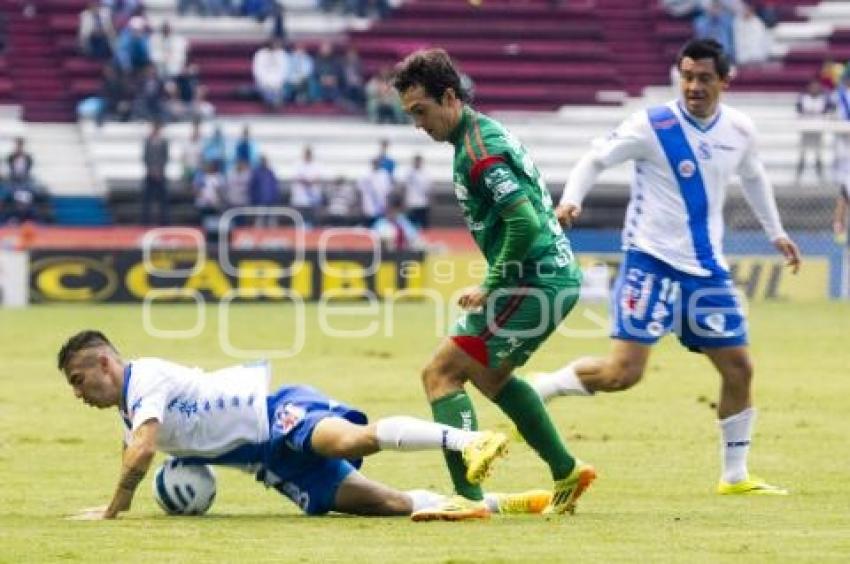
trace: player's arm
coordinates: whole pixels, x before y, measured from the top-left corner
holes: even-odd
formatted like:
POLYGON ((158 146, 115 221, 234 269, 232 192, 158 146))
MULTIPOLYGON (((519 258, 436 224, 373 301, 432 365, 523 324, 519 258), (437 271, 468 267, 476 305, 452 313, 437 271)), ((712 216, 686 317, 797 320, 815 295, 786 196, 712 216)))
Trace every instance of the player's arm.
POLYGON ((836 200, 836 205, 834 213, 833 228, 834 235, 838 238, 844 235, 847 229, 846 220, 848 205, 846 197, 839 195, 836 200))
POLYGON ((787 266, 791 267, 793 273, 797 273, 801 263, 801 256, 798 248, 785 231, 782 226, 772 187, 762 163, 751 151, 745 158, 739 169, 744 197, 770 240, 781 254, 785 257, 787 266))
POLYGON ((603 141, 597 142, 594 148, 582 156, 571 171, 555 212, 560 223, 567 228, 579 217, 583 200, 592 188, 600 174, 606 169, 629 160, 644 158, 647 151, 647 139, 648 121, 645 113, 641 112, 632 116, 622 124, 603 141))
POLYGON ((522 197, 503 210, 499 215, 505 224, 505 235, 501 249, 496 259, 490 266, 482 286, 488 293, 497 288, 505 285, 515 278, 514 274, 519 274, 519 268, 542 228, 538 215, 527 197, 522 197))
POLYGON ((137 428, 133 433, 131 442, 126 447, 123 452, 121 473, 116 490, 110 503, 103 514, 103 518, 111 519, 117 517, 120 512, 129 510, 134 495, 137 487, 149 469, 156 452, 156 441, 160 423, 155 419, 149 419, 137 428))
POLYGON ((542 228, 537 214, 532 204, 523 191, 520 181, 508 165, 502 159, 494 159, 490 165, 473 175, 473 181, 489 194, 505 226, 505 235, 496 258, 489 266, 485 278, 480 287, 471 289, 462 295, 458 303, 463 308, 474 308, 482 306, 490 292, 497 288, 509 285, 520 275, 521 265, 542 228))

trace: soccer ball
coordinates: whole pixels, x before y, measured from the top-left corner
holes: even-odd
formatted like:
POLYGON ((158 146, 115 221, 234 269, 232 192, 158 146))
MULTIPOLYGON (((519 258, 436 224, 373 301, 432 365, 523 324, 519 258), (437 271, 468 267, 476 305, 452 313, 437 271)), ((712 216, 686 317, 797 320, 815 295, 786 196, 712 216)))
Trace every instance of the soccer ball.
POLYGON ((184 464, 181 460, 174 458, 167 458, 156 472, 152 486, 154 498, 163 510, 170 515, 200 515, 208 511, 214 500, 216 493, 216 478, 210 466, 184 464))

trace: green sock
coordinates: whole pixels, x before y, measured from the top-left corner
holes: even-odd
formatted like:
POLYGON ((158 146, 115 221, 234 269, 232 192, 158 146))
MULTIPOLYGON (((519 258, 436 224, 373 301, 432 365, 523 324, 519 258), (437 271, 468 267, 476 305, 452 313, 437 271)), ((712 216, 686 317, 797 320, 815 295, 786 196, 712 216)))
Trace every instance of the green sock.
POLYGON ((575 460, 567 450, 545 407, 537 393, 525 380, 513 376, 494 399, 499 408, 515 423, 520 434, 525 440, 549 466, 554 479, 559 480, 568 476, 575 466, 575 460))
MULTIPOLYGON (((470 397, 463 391, 456 391, 431 402, 431 406, 434 420, 439 423, 466 430, 475 431, 479 428, 476 416, 470 397)), ((454 487, 457 493, 470 500, 483 500, 483 490, 477 485, 469 483, 466 479, 466 467, 460 452, 444 450, 444 454, 454 487)))

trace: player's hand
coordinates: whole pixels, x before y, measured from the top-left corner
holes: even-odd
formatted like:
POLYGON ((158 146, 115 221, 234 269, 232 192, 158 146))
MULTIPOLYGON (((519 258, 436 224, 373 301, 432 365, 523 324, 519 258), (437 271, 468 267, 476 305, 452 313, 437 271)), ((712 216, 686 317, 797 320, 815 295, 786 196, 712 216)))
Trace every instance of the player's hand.
POLYGON ((487 300, 488 294, 483 288, 476 286, 474 287, 466 288, 462 293, 458 300, 458 305, 465 310, 474 310, 482 308, 485 304, 487 300))
POLYGON ((66 517, 67 520, 83 521, 98 520, 102 520, 108 518, 104 515, 106 514, 107 506, 100 506, 98 507, 91 507, 80 510, 76 514, 66 517))
POLYGON ((793 274, 797 274, 800 268, 802 260, 799 249, 795 243, 788 237, 779 237, 773 242, 778 251, 783 255, 786 260, 786 265, 790 267, 793 274))
POLYGON ((573 223, 577 220, 581 213, 581 207, 575 204, 569 203, 557 205, 555 213, 558 220, 562 227, 568 229, 572 227, 573 223))

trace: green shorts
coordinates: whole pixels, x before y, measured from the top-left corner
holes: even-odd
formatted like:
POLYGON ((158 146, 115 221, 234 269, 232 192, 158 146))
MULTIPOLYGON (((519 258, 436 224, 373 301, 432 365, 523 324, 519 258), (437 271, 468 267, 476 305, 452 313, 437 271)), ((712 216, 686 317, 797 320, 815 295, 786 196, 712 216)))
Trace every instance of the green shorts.
POLYGON ((486 306, 481 311, 465 312, 456 320, 449 337, 468 354, 487 367, 496 368, 506 360, 516 367, 524 365, 534 352, 549 336, 569 313, 578 301, 581 282, 581 272, 576 268, 564 269, 560 275, 543 279, 538 277, 520 281, 516 287, 500 288, 491 293, 486 306))

